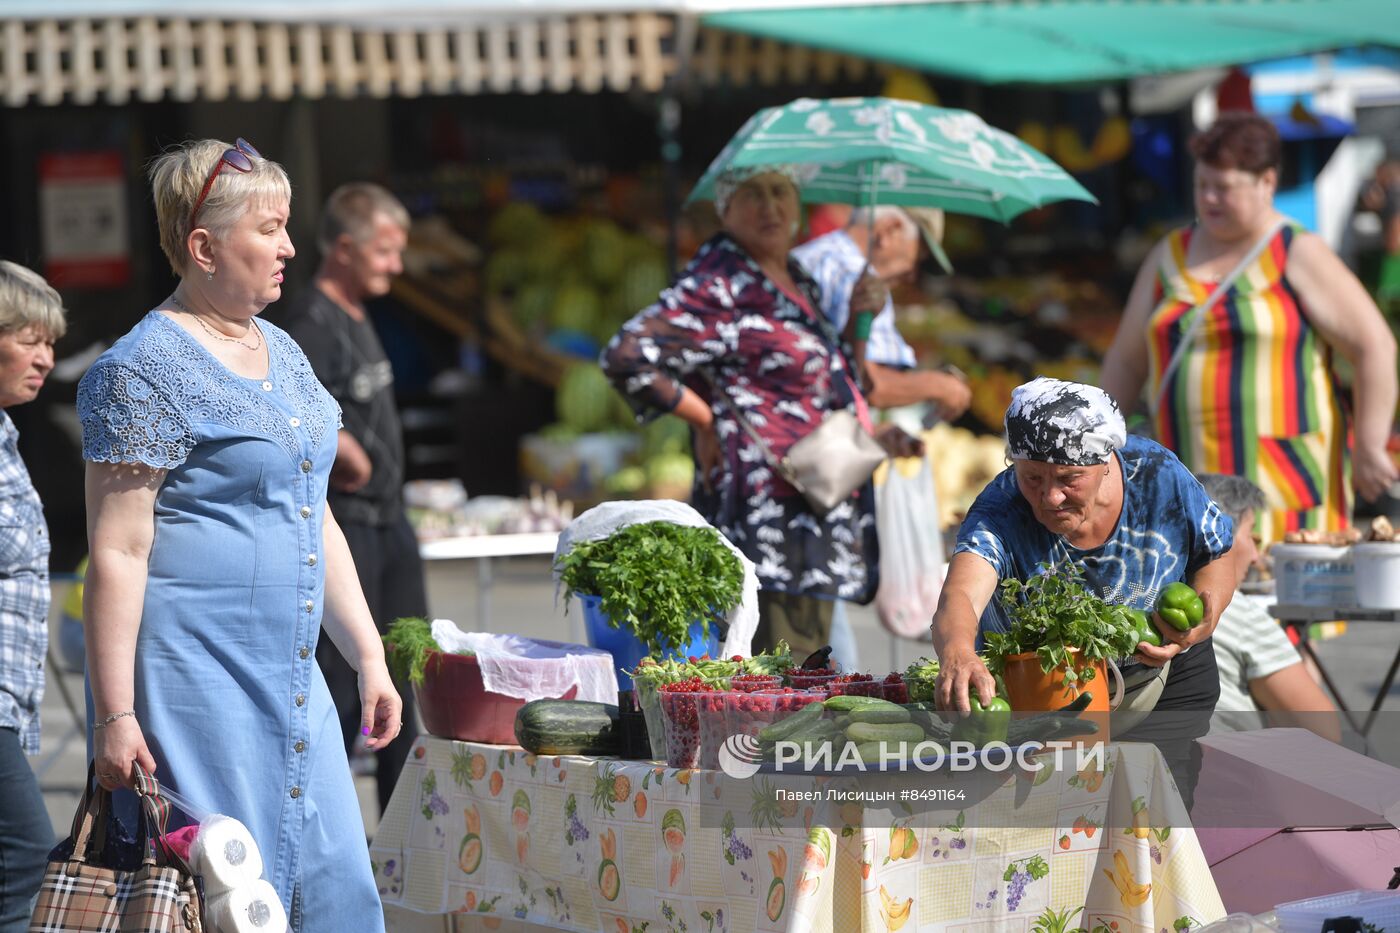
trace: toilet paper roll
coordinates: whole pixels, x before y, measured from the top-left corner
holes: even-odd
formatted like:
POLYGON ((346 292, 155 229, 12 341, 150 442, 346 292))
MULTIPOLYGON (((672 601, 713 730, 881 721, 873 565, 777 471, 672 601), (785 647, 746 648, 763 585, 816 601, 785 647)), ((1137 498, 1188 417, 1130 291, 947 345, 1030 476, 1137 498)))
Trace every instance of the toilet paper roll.
POLYGON ((203 876, 206 893, 211 895, 234 889, 260 879, 263 871, 263 862, 257 845, 247 828, 238 820, 224 816, 216 816, 202 824, 191 847, 191 869, 203 876))
POLYGON ((206 914, 210 929, 216 933, 287 933, 287 916, 274 888, 266 880, 257 880, 214 896, 207 901, 206 914))

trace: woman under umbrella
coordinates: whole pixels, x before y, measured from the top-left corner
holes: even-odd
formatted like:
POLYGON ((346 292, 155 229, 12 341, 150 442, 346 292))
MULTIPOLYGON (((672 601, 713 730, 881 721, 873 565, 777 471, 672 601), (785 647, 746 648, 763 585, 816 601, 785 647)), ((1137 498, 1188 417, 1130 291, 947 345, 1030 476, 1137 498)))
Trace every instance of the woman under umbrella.
MULTIPOLYGON (((761 587, 760 619, 752 650, 768 649, 784 638, 799 657, 826 644, 835 598, 867 604, 876 593, 878 560, 873 489, 869 482, 823 517, 817 515, 795 488, 778 476, 770 463, 820 424, 827 413, 850 408, 872 430, 844 345, 820 311, 816 285, 789 255, 798 228, 799 200, 796 176, 788 167, 768 166, 728 171, 715 182, 715 203, 724 229, 702 247, 675 285, 621 328, 602 355, 602 367, 644 420, 671 411, 691 424, 697 468, 694 506, 756 564, 761 587), (760 446, 740 422, 740 418, 763 439, 760 446)), ((877 436, 892 455, 919 452, 920 444, 893 426, 882 426, 877 436)))

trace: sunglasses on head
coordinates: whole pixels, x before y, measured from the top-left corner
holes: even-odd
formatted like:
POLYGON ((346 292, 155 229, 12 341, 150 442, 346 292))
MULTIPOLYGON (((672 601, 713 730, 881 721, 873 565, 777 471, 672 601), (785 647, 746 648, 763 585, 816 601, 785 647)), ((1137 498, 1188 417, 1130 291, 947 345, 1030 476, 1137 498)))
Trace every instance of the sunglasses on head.
POLYGON ((243 138, 238 137, 233 148, 225 150, 209 175, 191 212, 190 229, 195 229, 195 220, 215 181, 225 166, 229 167, 241 173, 247 173, 253 170, 253 159, 262 159, 259 152, 243 138))

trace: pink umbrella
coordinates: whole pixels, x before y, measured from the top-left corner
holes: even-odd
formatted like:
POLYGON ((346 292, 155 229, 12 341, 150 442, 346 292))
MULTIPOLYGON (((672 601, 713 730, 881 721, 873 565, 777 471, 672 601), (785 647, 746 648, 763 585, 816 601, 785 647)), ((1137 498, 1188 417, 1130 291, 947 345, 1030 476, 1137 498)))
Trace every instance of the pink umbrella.
POLYGON ((1227 910, 1261 913, 1285 902, 1359 888, 1383 890, 1400 863, 1400 832, 1391 821, 1400 808, 1400 770, 1353 752, 1305 730, 1276 728, 1247 732, 1213 734, 1200 740, 1203 756, 1191 818, 1227 910))

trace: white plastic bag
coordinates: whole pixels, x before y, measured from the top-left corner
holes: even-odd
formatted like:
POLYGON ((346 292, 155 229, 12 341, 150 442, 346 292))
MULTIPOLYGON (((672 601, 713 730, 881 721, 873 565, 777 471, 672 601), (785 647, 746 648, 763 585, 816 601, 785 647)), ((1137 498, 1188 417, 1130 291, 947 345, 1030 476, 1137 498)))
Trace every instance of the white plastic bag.
POLYGON ((912 639, 927 638, 943 582, 944 564, 943 545, 931 464, 926 453, 922 459, 905 458, 889 462, 876 473, 876 512, 880 554, 880 585, 876 597, 877 614, 883 626, 894 635, 912 639))
POLYGON ((472 652, 476 655, 484 689, 489 692, 525 700, 559 697, 576 688, 575 699, 616 704, 619 690, 615 666, 609 653, 587 646, 489 633, 463 632, 450 620, 434 619, 431 626, 433 638, 443 650, 450 653, 472 652))

